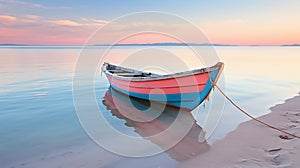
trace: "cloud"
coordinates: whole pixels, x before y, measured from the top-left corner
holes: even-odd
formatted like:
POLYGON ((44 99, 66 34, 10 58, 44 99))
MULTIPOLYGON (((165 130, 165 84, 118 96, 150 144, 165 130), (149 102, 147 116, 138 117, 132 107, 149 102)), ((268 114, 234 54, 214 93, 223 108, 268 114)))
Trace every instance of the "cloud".
POLYGON ((87 18, 78 18, 77 20, 63 19, 56 20, 49 18, 45 18, 41 16, 37 15, 28 14, 24 14, 22 15, 17 16, 5 15, 0 15, 0 25, 3 25, 11 27, 16 27, 20 28, 23 26, 34 26, 37 24, 41 25, 42 24, 46 26, 52 26, 50 27, 56 26, 75 27, 80 27, 84 28, 89 27, 93 27, 95 28, 100 26, 103 25, 109 21, 104 20, 87 18))
POLYGON ((87 37, 97 28, 94 26, 87 26, 77 21, 67 20, 68 19, 56 20, 48 19, 37 16, 24 15, 15 17, 11 16, 1 15, 0 18, 0 43, 30 44, 41 45, 62 45, 66 44, 70 45, 83 44, 87 37), (3 25, 4 21, 9 23, 3 25))
POLYGON ((62 26, 77 27, 98 27, 107 23, 109 21, 104 20, 88 18, 82 18, 79 20, 75 21, 66 19, 58 20, 51 20, 45 21, 56 25, 62 26))
POLYGON ((36 8, 49 9, 68 9, 72 7, 60 6, 46 6, 38 3, 34 3, 18 0, 0 0, 0 2, 3 4, 0 4, 0 9, 1 7, 3 8, 7 6, 16 6, 20 7, 20 6, 32 8, 36 8))
POLYGON ((23 14, 25 15, 12 16, 10 15, 0 15, 0 43, 15 43, 38 44, 82 44, 91 33, 97 29, 99 25, 94 24, 96 21, 83 22, 81 18, 76 19, 72 20, 68 19, 64 19, 56 20, 52 18, 47 18, 36 15, 23 14))
POLYGON ((0 0, 0 2, 6 3, 7 4, 22 5, 33 8, 45 8, 45 6, 37 3, 33 3, 17 0, 0 0))
POLYGON ((98 23, 105 24, 109 21, 104 20, 100 20, 94 19, 93 21, 98 23))
POLYGON ((81 19, 84 23, 86 25, 94 26, 92 25, 97 26, 103 25, 109 22, 106 20, 97 19, 91 18, 81 18, 81 19))
POLYGON ((51 23, 62 26, 69 26, 73 27, 82 26, 82 24, 74 21, 68 20, 56 20, 52 21, 48 21, 51 23))
MULTIPOLYGON (((106 20, 94 18, 64 18, 58 19, 43 17, 36 15, 23 14, 25 15, 13 16, 3 15, 0 20, 6 20, 6 24, 4 25, 0 22, 2 29, 3 34, 0 40, 0 43, 20 43, 43 44, 83 44, 86 39, 98 28, 109 22, 106 20)), ((174 32, 179 33, 175 31, 184 31, 186 26, 182 25, 178 30, 178 25, 174 25, 165 23, 155 22, 147 22, 143 21, 139 22, 115 22, 111 23, 109 29, 104 29, 105 35, 98 38, 101 41, 97 41, 97 43, 110 43, 114 36, 125 34, 128 32, 132 32, 133 29, 143 29, 148 30, 149 27, 155 27, 160 29, 165 32, 170 32, 171 34, 174 32)), ((145 37, 139 36, 135 38, 131 38, 124 42, 133 42, 138 43, 139 41, 148 42, 163 41, 167 41, 165 37, 157 36, 151 34, 145 37)))
POLYGON ((5 15, 0 15, 0 20, 6 22, 12 22, 16 20, 17 18, 13 16, 5 15))
POLYGON ((43 24, 43 20, 39 19, 43 17, 41 17, 36 15, 22 15, 18 16, 4 15, 0 15, 0 25, 5 28, 10 28, 14 29, 16 28, 21 29, 25 27, 33 27, 37 25, 43 24))

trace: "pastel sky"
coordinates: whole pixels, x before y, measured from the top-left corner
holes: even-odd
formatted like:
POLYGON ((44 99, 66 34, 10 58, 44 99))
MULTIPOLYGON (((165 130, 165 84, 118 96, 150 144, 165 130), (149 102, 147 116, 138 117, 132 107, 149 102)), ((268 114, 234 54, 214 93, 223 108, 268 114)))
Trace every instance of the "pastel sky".
MULTIPOLYGON (((69 0, 64 1, 58 0, 45 0, 41 1, 33 0, 0 0, 0 44, 18 44, 41 45, 83 45, 91 34, 100 27, 106 24, 111 20, 123 15, 136 12, 151 11, 158 11, 172 13, 187 19, 201 29, 212 43, 244 45, 275 45, 300 43, 300 0, 208 0, 210 1, 198 0, 183 1, 175 0, 152 1, 146 0, 85 0, 69 0)), ((147 37, 148 41, 143 38, 135 38, 131 41, 127 39, 126 43, 169 42, 158 37, 147 37)), ((106 40, 101 43, 108 43, 110 36, 115 33, 113 29, 107 32, 106 40)), ((160 24, 159 20, 155 23, 160 25, 165 31, 169 30, 167 25, 160 24)), ((193 38, 188 42, 193 42, 193 38)))

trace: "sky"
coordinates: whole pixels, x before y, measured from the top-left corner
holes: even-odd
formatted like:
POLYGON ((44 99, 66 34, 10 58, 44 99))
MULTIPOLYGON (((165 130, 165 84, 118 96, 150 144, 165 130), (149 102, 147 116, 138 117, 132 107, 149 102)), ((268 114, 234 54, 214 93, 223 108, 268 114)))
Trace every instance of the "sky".
MULTIPOLYGON (((207 1, 201 0, 180 1, 176 0, 152 1, 146 0, 130 0, 126 1, 106 0, 63 0, 45 0, 41 1, 33 0, 0 0, 0 44, 17 44, 40 45, 83 45, 96 30, 111 23, 111 21, 123 16, 137 12, 154 11, 169 13, 181 17, 195 25, 204 33, 211 43, 241 45, 271 45, 294 44, 300 44, 300 1, 296 0, 214 0, 207 1)), ((161 19, 151 18, 151 23, 146 19, 141 18, 139 24, 130 22, 126 23, 118 23, 118 29, 113 28, 105 31, 105 34, 98 43, 111 43, 114 35, 121 32, 125 35, 127 30, 141 30, 137 25, 148 26, 158 26, 164 32, 170 33, 175 29, 178 31, 185 32, 190 38, 185 42, 197 42, 197 39, 193 39, 195 32, 189 32, 182 26, 167 24, 161 19)), ((161 38, 156 35, 151 37, 149 34, 144 36, 142 35, 126 40, 125 43, 177 42, 169 38, 161 38)))

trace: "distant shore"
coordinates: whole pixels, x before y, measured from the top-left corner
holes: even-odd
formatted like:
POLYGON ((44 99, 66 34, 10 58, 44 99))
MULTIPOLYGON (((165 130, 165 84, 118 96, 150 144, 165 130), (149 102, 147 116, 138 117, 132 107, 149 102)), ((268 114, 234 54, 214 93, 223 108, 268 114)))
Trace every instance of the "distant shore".
MULTIPOLYGON (((180 164, 180 167, 199 167, 199 165, 206 167, 274 167, 284 167, 295 168, 300 166, 300 139, 289 137, 286 140, 279 137, 284 134, 266 127, 252 120, 239 124, 237 129, 230 133, 224 138, 214 143, 209 151, 199 157, 196 157, 180 164)), ((286 100, 286 102, 270 108, 272 112, 258 118, 261 120, 283 129, 288 132, 293 133, 299 136, 300 134, 300 96, 299 96, 286 100)))
MULTIPOLYGON (((87 45, 88 46, 92 47, 101 46, 116 46, 120 47, 125 46, 123 47, 134 46, 209 46, 220 47, 225 46, 232 47, 236 46, 237 47, 299 47, 300 45, 300 44, 292 44, 272 45, 245 45, 227 44, 207 43, 128 43, 125 44, 97 44, 87 45)), ((0 47, 82 47, 86 45, 84 45, 49 45, 29 44, 11 44, 7 43, 9 44, 0 44, 0 47)))

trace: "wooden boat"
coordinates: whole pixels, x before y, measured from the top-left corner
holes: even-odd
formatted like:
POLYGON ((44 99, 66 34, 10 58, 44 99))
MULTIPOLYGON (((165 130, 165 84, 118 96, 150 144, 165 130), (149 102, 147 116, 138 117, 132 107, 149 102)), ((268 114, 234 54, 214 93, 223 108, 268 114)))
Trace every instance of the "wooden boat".
POLYGON ((191 110, 195 108, 205 100, 209 95, 214 83, 216 83, 223 69, 224 65, 222 62, 220 62, 213 66, 205 68, 182 72, 172 74, 162 75, 146 72, 136 70, 115 65, 110 64, 105 62, 102 67, 102 70, 105 74, 110 83, 111 87, 116 90, 124 94, 134 97, 164 103, 173 106, 187 109, 191 110))

